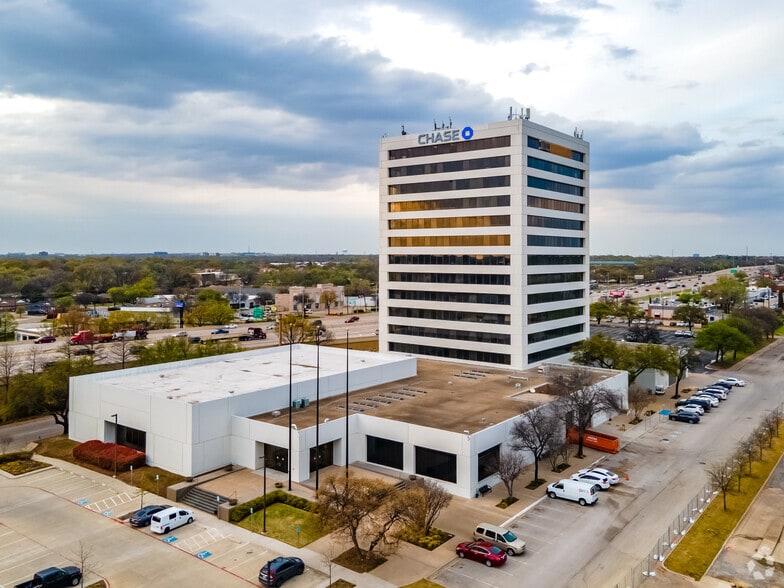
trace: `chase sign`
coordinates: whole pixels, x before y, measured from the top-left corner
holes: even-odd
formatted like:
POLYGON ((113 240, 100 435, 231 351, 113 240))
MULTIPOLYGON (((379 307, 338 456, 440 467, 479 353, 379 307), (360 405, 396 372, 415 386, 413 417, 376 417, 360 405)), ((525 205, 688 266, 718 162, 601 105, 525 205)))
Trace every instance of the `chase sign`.
POLYGON ((469 125, 461 129, 443 129, 428 133, 418 135, 417 139, 418 145, 424 145, 451 142, 461 140, 468 140, 472 138, 474 133, 473 129, 469 125))

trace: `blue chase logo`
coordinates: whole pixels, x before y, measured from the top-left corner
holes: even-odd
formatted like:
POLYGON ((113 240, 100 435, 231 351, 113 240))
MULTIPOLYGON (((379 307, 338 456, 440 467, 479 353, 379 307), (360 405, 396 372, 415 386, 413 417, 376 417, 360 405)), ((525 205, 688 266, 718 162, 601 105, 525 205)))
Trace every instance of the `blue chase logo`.
POLYGON ((469 125, 461 129, 443 129, 428 133, 418 135, 417 140, 419 145, 437 144, 438 143, 451 142, 461 140, 468 140, 472 138, 474 133, 473 129, 469 125))

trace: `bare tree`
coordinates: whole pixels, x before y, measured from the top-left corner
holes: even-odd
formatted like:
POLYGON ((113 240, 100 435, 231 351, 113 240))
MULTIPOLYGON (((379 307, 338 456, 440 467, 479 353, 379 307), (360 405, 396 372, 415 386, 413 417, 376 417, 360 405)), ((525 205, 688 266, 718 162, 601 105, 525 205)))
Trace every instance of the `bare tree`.
POLYGON ((651 396, 649 392, 639 386, 635 383, 630 385, 628 389, 628 403, 633 416, 632 424, 635 424, 639 422, 644 411, 651 404, 651 396))
POLYGON ((391 532, 396 525, 402 521, 406 506, 406 491, 395 491, 392 486, 379 480, 357 477, 350 475, 329 476, 316 492, 316 502, 314 510, 325 527, 344 534, 351 540, 358 560, 365 561, 372 557, 375 550, 381 546, 392 549, 397 545, 397 535, 391 532), (362 549, 361 544, 367 544, 367 549, 362 549))
POLYGON ((80 586, 84 587, 84 578, 89 573, 95 573, 95 567, 93 564, 93 550, 82 541, 79 541, 77 549, 73 552, 75 557, 78 562, 82 573, 80 586))
POLYGON ((496 465, 498 475, 505 487, 510 498, 513 496, 513 487, 516 480, 525 470, 525 463, 524 456, 519 451, 502 451, 499 456, 496 465))
POLYGON ((403 514, 403 519, 414 531, 419 536, 428 536, 436 520, 440 514, 450 503, 452 499, 452 495, 441 487, 435 480, 420 478, 407 489, 406 509, 403 514))
POLYGON ((752 434, 754 439, 755 447, 758 452, 758 460, 762 461, 763 457, 763 453, 764 449, 767 444, 767 438, 768 436, 764 426, 761 425, 756 428, 752 434))
POLYGON ((0 346, 0 377, 4 390, 4 405, 8 404, 9 391, 13 374, 16 369, 19 365, 19 359, 17 354, 13 347, 6 343, 0 346))
POLYGON ((552 471, 554 472, 558 471, 558 466, 564 454, 564 448, 567 453, 567 459, 563 460, 567 462, 568 456, 568 442, 562 436, 558 436, 552 438, 548 444, 547 450, 545 454, 552 471))
POLYGON ((752 471, 752 464, 757 452, 757 447, 754 435, 752 434, 739 441, 737 447, 738 452, 744 454, 744 461, 748 466, 748 474, 751 475, 752 471))
POLYGON ((34 345, 30 346, 25 356, 26 363, 26 367, 30 373, 36 374, 41 364, 42 354, 40 347, 40 345, 34 345))
POLYGON ((121 369, 125 369, 126 363, 132 360, 133 354, 134 341, 128 340, 124 337, 112 343, 109 349, 109 354, 112 359, 118 361, 121 365, 121 369))
POLYGON ((740 492, 742 479, 745 475, 744 471, 744 467, 746 460, 746 455, 744 450, 740 447, 736 447, 730 459, 731 459, 733 466, 733 471, 734 475, 737 480, 737 491, 740 492))
POLYGON ((594 417, 602 413, 615 413, 622 410, 622 400, 615 394, 598 384, 592 383, 592 374, 583 368, 576 368, 568 371, 565 375, 559 375, 552 384, 552 393, 558 397, 556 401, 560 417, 564 422, 567 428, 574 427, 578 435, 578 448, 577 457, 584 458, 583 449, 585 431, 592 425, 594 417))
POLYGON ((733 480, 734 472, 734 462, 730 459, 724 459, 726 460, 714 462, 707 467, 706 471, 714 489, 721 491, 723 496, 723 507, 726 512, 727 508, 726 499, 726 494, 733 480))
POLYGON ((8 433, 4 432, 0 432, 0 454, 6 454, 13 440, 12 436, 8 433))
POLYGON ((516 451, 528 450, 532 455, 534 466, 534 481, 539 481, 538 468, 540 459, 544 456, 550 442, 560 431, 560 420, 550 412, 548 407, 539 407, 524 411, 520 417, 513 422, 510 434, 511 438, 510 445, 516 451))
POLYGON ((779 435, 779 431, 781 424, 784 419, 784 412, 781 406, 778 406, 770 411, 769 414, 770 421, 774 431, 774 434, 777 438, 779 435))

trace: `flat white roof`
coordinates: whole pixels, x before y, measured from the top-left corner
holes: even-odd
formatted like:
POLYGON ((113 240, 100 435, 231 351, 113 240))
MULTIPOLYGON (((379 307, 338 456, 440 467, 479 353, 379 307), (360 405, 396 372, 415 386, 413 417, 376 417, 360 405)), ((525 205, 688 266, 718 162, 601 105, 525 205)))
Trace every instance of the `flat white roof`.
MULTIPOLYGON (((103 386, 114 386, 155 397, 176 399, 185 402, 205 402, 289 385, 289 345, 243 352, 95 374, 79 377, 99 382, 103 386)), ((292 360, 291 365, 292 380, 294 384, 315 380, 317 361, 317 346, 297 344, 291 347, 292 360)), ((408 355, 350 350, 348 354, 349 373, 360 369, 379 368, 403 362, 415 361, 408 355)), ((320 379, 346 372, 347 354, 345 349, 320 346, 318 356, 320 379)))

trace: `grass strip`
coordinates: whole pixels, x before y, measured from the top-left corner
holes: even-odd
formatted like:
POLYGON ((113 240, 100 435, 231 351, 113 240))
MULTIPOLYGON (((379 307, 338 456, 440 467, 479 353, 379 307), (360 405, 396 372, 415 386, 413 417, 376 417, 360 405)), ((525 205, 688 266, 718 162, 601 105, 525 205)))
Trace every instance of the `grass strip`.
POLYGON ((722 493, 717 494, 703 513, 666 559, 664 564, 667 569, 700 580, 707 571, 724 544, 746 512, 778 462, 784 450, 784 441, 778 437, 773 439, 772 447, 763 451, 763 460, 753 462, 751 476, 744 476, 741 486, 741 492, 727 491, 727 511, 723 509, 722 493))

